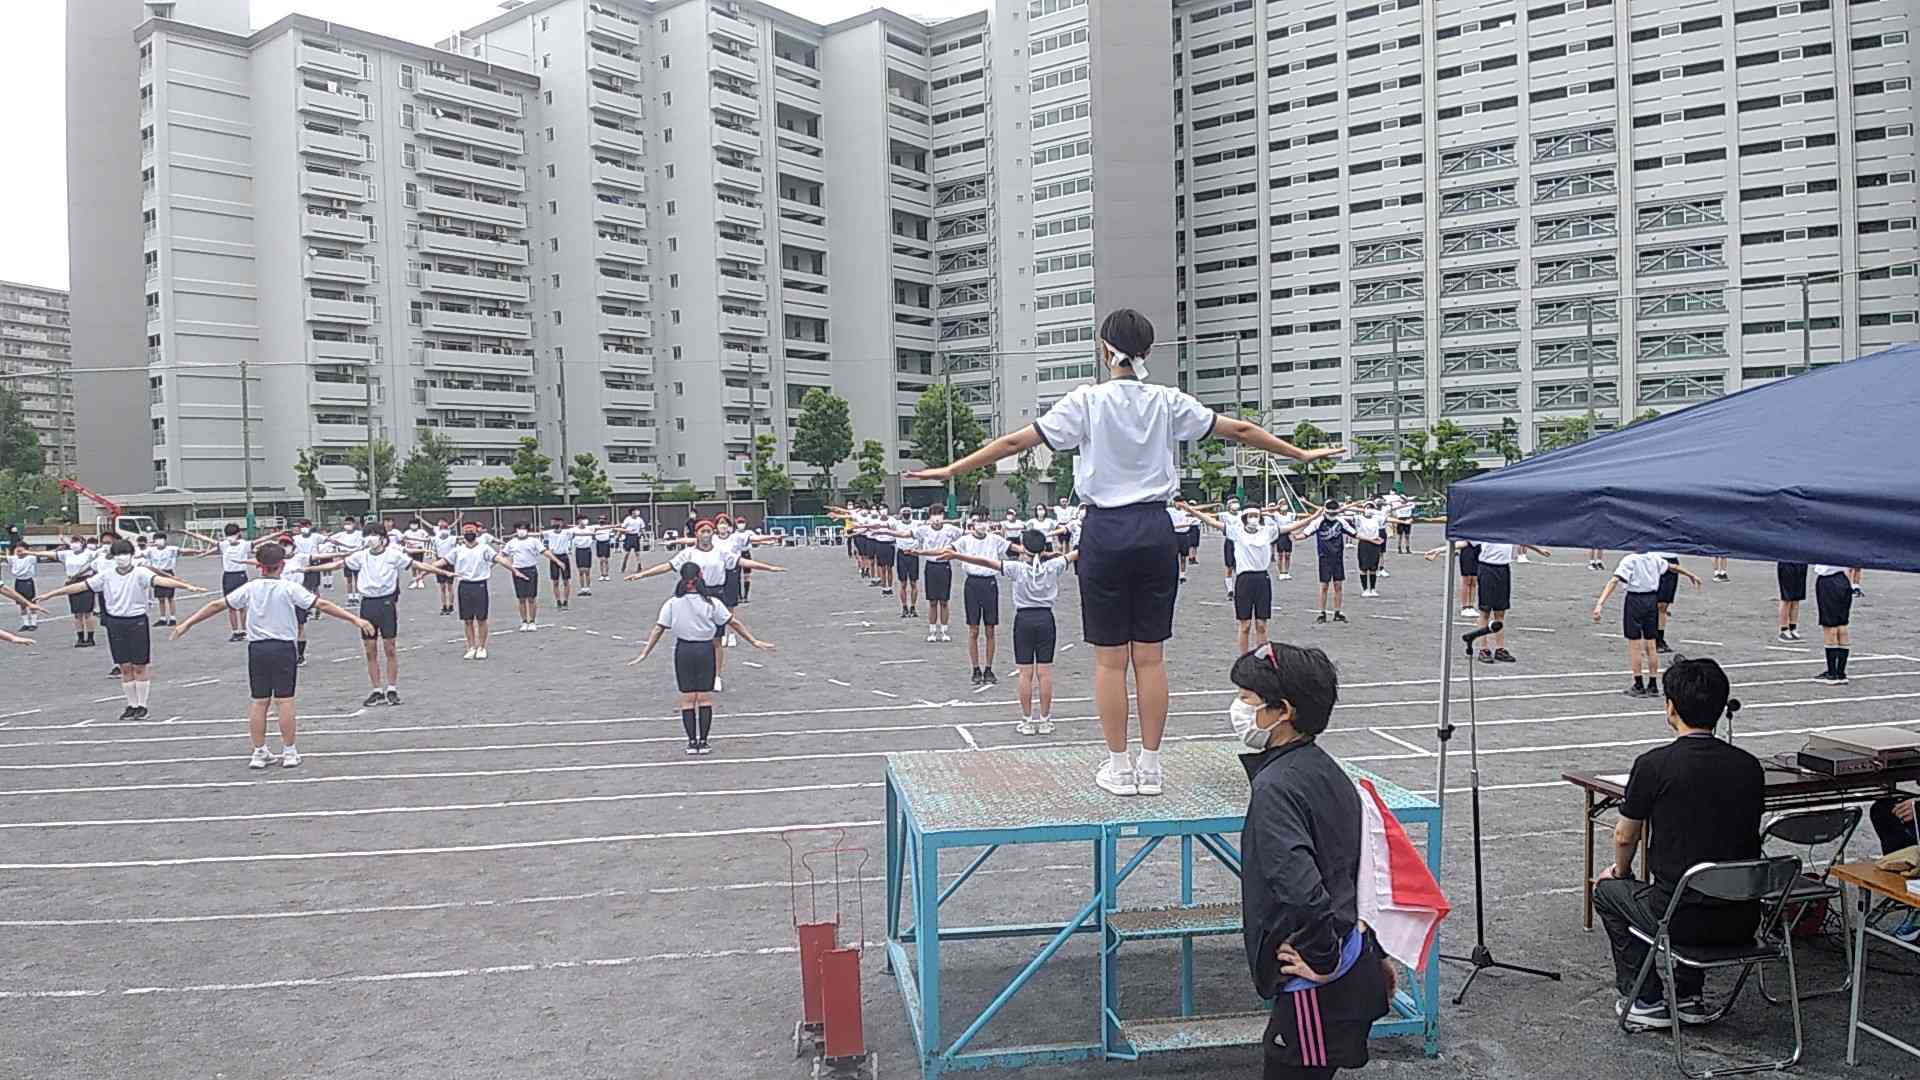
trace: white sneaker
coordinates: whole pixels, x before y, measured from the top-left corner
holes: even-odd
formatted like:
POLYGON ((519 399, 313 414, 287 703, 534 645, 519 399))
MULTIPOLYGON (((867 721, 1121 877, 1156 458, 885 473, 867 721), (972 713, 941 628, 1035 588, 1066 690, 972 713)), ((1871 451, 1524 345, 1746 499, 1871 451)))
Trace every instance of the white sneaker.
POLYGON ((1133 796, 1138 794, 1138 785, 1135 771, 1131 767, 1123 769, 1115 768, 1113 761, 1109 760, 1101 766, 1096 775, 1096 782, 1098 786, 1112 794, 1124 796, 1133 796))
POLYGON ((1291 580, 1292 576, 1290 572, 1284 572, 1278 575, 1279 580, 1291 580))
POLYGON ((1023 717, 1016 725, 1016 731, 1023 736, 1031 736, 1038 733, 1038 728, 1032 718, 1028 717, 1023 717))
POLYGON ((723 678, 716 676, 714 683, 714 692, 722 692, 724 689, 724 685, 723 678))
POLYGON ((256 770, 266 768, 275 760, 265 746, 254 748, 250 759, 248 767, 256 770))
POLYGON ((1156 796, 1162 794, 1162 787, 1163 775, 1160 769, 1135 769, 1137 795, 1145 796, 1156 796))
POLYGON ((929 643, 933 643, 939 641, 939 634, 937 628, 930 626, 925 640, 929 643))
POLYGON ((1459 616, 1469 618, 1476 618, 1481 614, 1477 608, 1470 606, 1465 606, 1460 611, 1459 616))
POLYGON ((1390 571, 1381 568, 1377 573, 1380 578, 1387 578, 1391 576, 1390 571))
POLYGON ((476 650, 474 658, 477 660, 486 660, 488 655, 486 648, 480 648, 476 650))
POLYGON ((610 579, 609 575, 602 574, 599 579, 603 582, 609 581, 610 579))
POLYGON ((1530 561, 1526 552, 1523 551, 1518 553, 1515 557, 1515 562, 1526 563, 1530 561))
POLYGON ((950 643, 952 640, 950 628, 943 626, 940 632, 940 641, 944 643, 950 643))
POLYGON ((731 631, 727 634, 725 643, 727 647, 738 647, 738 642, 737 635, 731 631))
POLYGON ((471 660, 475 659, 477 649, 469 647, 471 648, 466 649, 463 655, 463 660, 471 660))
POLYGON ((1035 722, 1036 731, 1040 734, 1052 734, 1055 728, 1055 724, 1052 718, 1044 716, 1038 718, 1035 722))
POLYGON ((295 747, 287 747, 284 751, 281 762, 283 768, 290 769, 298 767, 301 762, 301 756, 295 747))

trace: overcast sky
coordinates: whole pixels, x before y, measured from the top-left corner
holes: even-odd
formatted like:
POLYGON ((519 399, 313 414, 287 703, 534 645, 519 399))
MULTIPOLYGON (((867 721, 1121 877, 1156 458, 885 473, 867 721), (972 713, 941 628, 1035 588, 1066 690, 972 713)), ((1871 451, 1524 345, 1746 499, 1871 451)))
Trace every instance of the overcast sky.
MULTIPOLYGON (((4 129, 19 155, 0 164, 0 279, 64 288, 68 283, 65 184, 64 101, 64 0, 3 0, 8 20, 0 41, 0 102, 8 103, 4 129)), ((252 22, 258 28, 294 11, 429 45, 454 30, 477 23, 499 12, 498 0, 251 0, 252 22)), ((879 6, 872 0, 773 0, 779 6, 819 22, 830 22, 879 6)), ((886 5, 911 16, 926 18, 946 17, 985 8, 988 0, 897 0, 886 5)))

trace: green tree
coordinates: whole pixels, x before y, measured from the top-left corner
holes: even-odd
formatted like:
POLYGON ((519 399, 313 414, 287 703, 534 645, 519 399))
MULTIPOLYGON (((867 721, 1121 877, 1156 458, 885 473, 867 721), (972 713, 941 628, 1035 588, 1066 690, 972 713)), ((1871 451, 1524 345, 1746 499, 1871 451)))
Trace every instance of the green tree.
POLYGON ((613 485, 596 455, 589 452, 574 453, 569 471, 574 499, 578 502, 598 503, 610 501, 614 493, 613 485))
MULTIPOLYGON (((990 437, 970 405, 953 394, 951 404, 952 443, 949 454, 948 429, 949 387, 943 384, 935 384, 922 392, 917 402, 911 429, 910 443, 912 455, 932 467, 944 466, 975 451, 990 437)), ((969 498, 985 475, 977 472, 956 478, 957 489, 969 498)))
POLYGON ((451 498, 450 465, 458 449, 451 438, 429 428, 417 430, 414 446, 399 470, 397 481, 397 497, 408 506, 416 509, 445 505, 451 498))
POLYGON ((752 466, 753 489, 757 498, 773 504, 782 504, 792 490, 792 481, 785 467, 775 462, 775 457, 778 452, 778 439, 770 433, 756 434, 752 466))
POLYGON ((1628 426, 1636 425, 1651 420, 1659 418, 1662 414, 1659 409, 1647 408, 1633 417, 1628 426))
POLYGON ((1225 444, 1217 439, 1207 439, 1198 443, 1190 454, 1188 462, 1196 475, 1196 481, 1206 502, 1217 502, 1233 485, 1227 461, 1225 444))
POLYGON ((552 501, 555 497, 555 487, 552 473, 553 459, 541 453, 538 440, 531 436, 521 436, 509 465, 515 505, 535 505, 552 501))
POLYGON ((1016 460, 1016 469, 1006 475, 1006 483, 1018 506, 1023 509, 1030 506, 1030 497, 1035 482, 1039 480, 1042 474, 1032 449, 1020 452, 1016 460))
MULTIPOLYGON (((1302 479, 1304 485, 1313 492, 1315 502, 1324 502, 1336 463, 1328 457, 1308 462, 1296 462, 1291 467, 1292 471, 1302 479)), ((1329 441, 1327 433, 1309 421, 1304 420, 1297 422, 1290 442, 1302 449, 1313 449, 1326 445, 1329 441)))
POLYGON ((670 501, 688 503, 696 502, 701 496, 701 492, 690 481, 682 480, 673 485, 667 492, 667 497, 670 501))
POLYGON ((486 477, 477 482, 474 493, 475 503, 481 506, 507 506, 516 505, 519 501, 516 497, 516 489, 513 481, 505 477, 486 477))
POLYGON ((1064 497, 1072 501, 1074 494, 1074 451, 1054 452, 1048 474, 1056 497, 1064 497))
POLYGON ((0 531, 9 526, 65 516, 63 508, 64 500, 56 477, 42 473, 29 473, 0 468, 0 531))
POLYGON ((1587 416, 1582 415, 1561 418, 1550 422, 1542 429, 1536 444, 1536 455, 1546 453, 1583 442, 1591 437, 1592 431, 1587 416))
POLYGON ((1491 437, 1491 448, 1502 457, 1505 464, 1511 465, 1523 459, 1525 455, 1519 440, 1519 429, 1517 421, 1510 416, 1502 419, 1501 427, 1491 437))
POLYGON ((1370 495, 1378 490, 1381 478, 1380 461, 1385 445, 1382 440, 1375 438, 1355 438, 1355 448, 1358 452, 1359 473, 1358 478, 1361 494, 1370 495))
POLYGON ((817 470, 811 481, 812 488, 826 501, 831 502, 834 488, 832 470, 851 455, 854 445, 847 400, 815 386, 808 390, 802 399, 792 438, 792 458, 804 462, 817 470))
POLYGON ((393 486, 396 470, 397 450, 388 439, 374 439, 371 444, 371 469, 369 465, 370 454, 368 445, 363 444, 347 449, 344 462, 355 470, 355 488, 371 498, 376 491, 383 495, 393 486))
POLYGON ((303 494, 305 502, 305 517, 311 520, 319 517, 319 502, 327 497, 327 488, 319 478, 320 454, 317 449, 302 448, 297 450, 294 469, 297 487, 303 494))
POLYGON ((4 383, 0 383, 0 470, 35 477, 45 469, 46 457, 38 432, 28 423, 18 395, 4 383))
POLYGON ((848 492, 865 500, 876 500, 884 494, 889 473, 887 467, 885 447, 879 440, 868 439, 864 441, 855 459, 856 475, 847 485, 848 492))
POLYGON ((1422 431, 1415 439, 1407 456, 1409 463, 1423 475, 1429 493, 1443 496, 1452 483, 1473 474, 1477 469, 1474 457, 1476 445, 1471 435, 1452 421, 1443 419, 1429 431, 1422 431))

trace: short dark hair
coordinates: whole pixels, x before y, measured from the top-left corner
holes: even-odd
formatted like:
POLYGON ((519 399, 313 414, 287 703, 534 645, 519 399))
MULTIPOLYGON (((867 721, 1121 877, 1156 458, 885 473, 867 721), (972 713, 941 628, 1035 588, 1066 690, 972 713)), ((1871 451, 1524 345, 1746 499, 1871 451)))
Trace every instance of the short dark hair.
POLYGON ((256 553, 255 559, 263 569, 276 570, 286 561, 286 551, 278 542, 270 542, 261 546, 256 553))
POLYGON ((1099 338, 1129 357, 1137 358, 1146 356, 1154 342, 1154 327, 1146 316, 1131 308, 1122 308, 1109 313, 1102 323, 1099 332, 1099 338))
POLYGON ((1304 735, 1316 735, 1327 729, 1338 694, 1338 675, 1336 667, 1323 650, 1271 642, 1239 657, 1231 669, 1230 680, 1235 686, 1255 692, 1269 707, 1290 704, 1293 710, 1292 727, 1304 735))
POLYGON ((1046 553, 1051 549, 1047 536, 1041 530, 1029 528, 1023 531, 1021 535, 1021 546, 1024 551, 1036 555, 1046 553))
POLYGON ((134 553, 134 544, 123 538, 114 540, 110 547, 109 554, 114 556, 125 555, 130 555, 134 553))
POLYGON ((233 523, 228 523, 224 529, 225 535, 230 536, 238 535, 241 531, 241 526, 233 523))
POLYGON ((1671 662, 1662 677, 1662 687, 1666 698, 1685 725, 1696 730, 1713 730, 1725 712, 1730 694, 1730 683, 1723 669, 1712 659, 1682 659, 1671 662))

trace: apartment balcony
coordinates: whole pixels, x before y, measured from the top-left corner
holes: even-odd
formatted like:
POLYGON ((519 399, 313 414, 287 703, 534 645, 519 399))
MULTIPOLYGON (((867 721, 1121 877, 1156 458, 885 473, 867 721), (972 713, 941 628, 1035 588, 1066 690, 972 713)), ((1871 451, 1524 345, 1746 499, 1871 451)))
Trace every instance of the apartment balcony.
POLYGON ((741 387, 726 387, 724 401, 727 405, 739 407, 755 407, 766 408, 770 403, 770 391, 763 389, 752 389, 741 387))
POLYGON ((364 284, 372 281, 374 263, 370 259, 329 257, 309 254, 305 258, 305 276, 311 279, 320 279, 364 284))
POLYGON ((370 154, 368 139, 356 134, 336 134, 316 131, 302 127, 298 130, 297 145, 302 152, 319 154, 359 162, 368 161, 370 154))
POLYGON ((605 236, 595 236, 594 251, 597 258, 609 258, 646 266, 651 258, 648 246, 642 242, 621 240, 605 236))
POLYGON ((618 315, 601 312, 597 318, 598 333, 610 335, 620 335, 645 338, 651 337, 653 330, 651 318, 645 315, 618 315))
POLYGON ((756 60, 739 57, 727 52, 715 49, 710 53, 712 70, 725 72, 745 80, 758 83, 760 76, 759 66, 756 60))
POLYGON ((829 294, 824 292, 811 292, 792 288, 788 282, 789 287, 782 288, 781 295, 783 310, 790 314, 796 314, 825 319, 829 317, 831 300, 829 294))
POLYGON ((337 217, 306 211, 303 218, 303 235, 362 243, 369 242, 371 235, 370 223, 357 218, 337 217))
POLYGON ((757 168, 734 166, 716 162, 713 167, 715 182, 757 192, 761 191, 764 180, 764 173, 757 168))
POLYGON ((371 342, 355 342, 313 339, 307 341, 307 354, 310 362, 318 364, 340 363, 351 364, 371 363, 378 358, 378 346, 371 342))
POLYGON ((531 376, 533 368, 533 357, 526 353, 455 349, 415 346, 412 353, 415 363, 434 369, 489 374, 531 376))
POLYGON ((423 97, 478 107, 518 118, 524 115, 524 104, 518 95, 490 90, 436 75, 424 74, 418 80, 416 92, 423 97))
POLYGON ((762 279, 746 278, 722 272, 719 277, 719 291, 721 295, 759 301, 765 301, 767 294, 767 283, 762 279))
POLYGON ((647 152, 645 136, 641 133, 627 131, 600 123, 594 123, 589 126, 589 145, 599 148, 642 155, 647 152))
POLYGON ((589 13, 588 29, 590 33, 601 35, 631 44, 638 44, 641 40, 641 26, 637 21, 625 18, 605 10, 594 10, 589 13))
POLYGON ((765 223, 764 208, 758 205, 752 205, 730 199, 723 198, 716 200, 716 209, 720 220, 756 229, 763 228, 765 223))
POLYGON ((759 44, 754 25, 746 20, 717 9, 710 9, 709 29, 713 34, 730 39, 745 46, 751 47, 759 44))
POLYGON ((815 77, 796 74, 809 70, 775 56, 774 63, 776 77, 774 85, 776 103, 785 103, 818 112, 822 109, 821 89, 816 82, 811 85, 802 80, 815 77))
POLYGON ((418 116, 419 130, 426 134, 450 139, 470 145, 475 145, 517 154, 524 153, 524 133, 436 115, 430 111, 418 116))
POLYGON ((723 344, 719 356, 721 370, 744 373, 759 372, 764 373, 770 370, 770 358, 766 346, 751 346, 731 344, 723 344))
POLYGON ((646 173, 642 170, 599 162, 595 162, 593 169, 593 178, 595 182, 639 192, 646 192, 646 173))
POLYGON ((321 47, 311 44, 303 43, 297 49, 296 62, 298 67, 305 70, 320 72, 350 79, 359 80, 367 77, 366 61, 364 57, 321 47))
POLYGON ((525 228, 528 220, 527 210, 522 206, 492 202, 481 199, 445 195, 430 190, 420 193, 420 210, 424 213, 457 217, 468 220, 519 228, 525 228))
POLYGON ((599 395, 601 406, 609 408, 652 410, 656 407, 656 392, 652 390, 603 388, 599 395))
POLYGON ((424 175, 475 182, 516 191, 524 190, 526 186, 524 170, 517 167, 503 167, 424 151, 417 155, 416 171, 424 175))
POLYGON ((522 241, 487 239, 425 229, 419 229, 415 245, 423 252, 481 258, 523 265, 529 263, 528 245, 522 241))
POLYGON ((300 176, 299 191, 304 195, 346 199, 355 202, 366 202, 370 193, 369 183, 364 179, 321 172, 303 171, 300 176))
POLYGON ((479 409, 531 413, 535 407, 534 394, 530 392, 482 389, 462 389, 430 386, 426 390, 426 407, 438 409, 479 409))
POLYGON ((589 96, 589 107, 639 120, 644 116, 644 108, 641 98, 631 93, 591 85, 589 96))
POLYGON ((530 285, 528 280, 430 270, 420 272, 420 288, 427 291, 523 302, 530 300, 530 285))
POLYGON ((718 112, 757 120, 761 114, 761 104, 758 98, 752 94, 721 85, 715 85, 710 88, 710 102, 713 109, 718 112))
POLYGON ((598 221, 644 228, 648 225, 646 206, 639 204, 611 202, 603 198, 596 198, 594 202, 594 220, 598 221))
POLYGON ((634 278, 625 278, 602 274, 596 277, 596 295, 645 302, 651 300, 651 281, 634 278))
POLYGON ((723 238, 718 241, 718 254, 720 258, 732 259, 762 265, 766 264, 766 249, 764 243, 759 241, 735 240, 723 238))
POLYGON ((634 350, 614 349, 602 349, 600 353, 600 363, 603 368, 647 376, 654 374, 654 355, 651 349, 634 350))
POLYGON ((310 377, 308 383, 308 404, 355 404, 364 406, 366 398, 366 386, 364 381, 326 381, 310 377))
POLYGON ((367 427, 363 424, 337 424, 316 422, 311 425, 314 435, 314 439, 317 444, 346 445, 365 445, 368 436, 367 427))
POLYGON ((905 209, 924 214, 932 212, 932 192, 926 188, 904 181, 897 176, 890 181, 889 192, 893 204, 905 209))
MULTIPOLYGON (((522 437, 538 435, 536 430, 513 427, 465 427, 442 424, 436 431, 449 438, 459 447, 487 449, 516 447, 522 437)), ((483 478, 507 475, 506 467, 457 465, 449 467, 449 480, 455 484, 473 484, 483 478)))
POLYGON ((305 312, 307 321, 339 322, 365 325, 375 323, 377 314, 375 306, 372 302, 328 299, 309 296, 305 301, 305 312))
POLYGON ((743 129, 714 123, 711 129, 715 147, 725 147, 756 156, 762 152, 763 144, 760 132, 754 129, 743 129))
POLYGON ((720 332, 725 333, 762 337, 766 336, 768 329, 768 319, 763 315, 752 315, 728 313, 723 311, 720 316, 720 332))
POLYGON ((755 433, 771 433, 771 425, 764 424, 754 425, 743 422, 728 422, 723 425, 723 432, 725 440, 730 443, 750 443, 755 433))
POLYGON ((607 445, 637 446, 651 447, 657 443, 657 427, 624 426, 608 424, 604 429, 605 441, 607 445))
POLYGON ((431 309, 420 309, 419 313, 421 326, 428 331, 465 334, 481 334, 500 337, 525 339, 531 337, 531 319, 515 315, 499 315, 431 309))
POLYGON ((367 119, 368 111, 367 102, 362 98, 301 85, 297 90, 296 105, 300 111, 358 123, 367 119))
POLYGON ((644 65, 641 61, 609 52, 603 49, 590 47, 588 51, 588 68, 590 72, 615 76, 637 82, 642 81, 645 72, 644 65))

